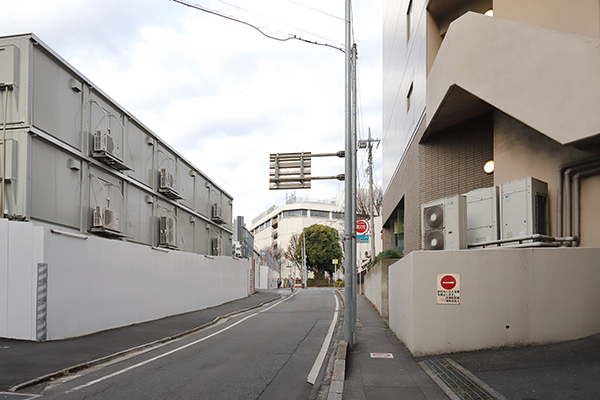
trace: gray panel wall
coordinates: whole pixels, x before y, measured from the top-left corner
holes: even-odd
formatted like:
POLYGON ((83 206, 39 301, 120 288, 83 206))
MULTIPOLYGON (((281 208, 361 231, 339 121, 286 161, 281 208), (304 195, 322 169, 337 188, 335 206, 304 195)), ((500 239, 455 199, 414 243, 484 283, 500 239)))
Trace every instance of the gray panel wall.
POLYGON ((120 235, 108 236, 154 246, 158 245, 159 216, 168 216, 176 219, 177 248, 184 251, 210 254, 212 237, 223 238, 223 255, 231 255, 231 197, 195 167, 164 142, 34 36, 23 35, 0 39, 1 58, 0 75, 10 77, 16 87, 8 93, 9 131, 6 138, 17 141, 19 159, 17 165, 19 179, 6 186, 20 184, 14 201, 9 202, 9 213, 88 232, 92 226, 94 207, 99 206, 108 207, 118 214, 120 235), (92 157, 94 146, 94 133, 99 131, 108 134, 116 146, 112 154, 119 160, 120 166, 111 165, 101 159, 92 157), (161 168, 173 174, 175 190, 181 198, 169 198, 159 191, 161 168), (224 223, 212 219, 212 210, 214 202, 221 206, 224 223), (30 112, 29 118, 24 118, 24 109, 30 112), (10 122, 15 120, 21 132, 10 122))

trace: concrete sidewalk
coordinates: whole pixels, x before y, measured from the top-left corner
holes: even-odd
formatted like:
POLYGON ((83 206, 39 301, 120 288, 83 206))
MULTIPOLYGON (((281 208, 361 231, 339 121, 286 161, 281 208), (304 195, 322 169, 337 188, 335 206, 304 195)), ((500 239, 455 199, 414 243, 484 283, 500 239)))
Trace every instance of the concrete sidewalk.
POLYGON ((343 400, 385 400, 389 399, 418 400, 447 400, 448 398, 439 387, 418 364, 412 357, 408 351, 389 328, 368 300, 360 294, 357 298, 357 343, 352 350, 348 350, 346 365, 346 379, 344 385, 343 400), (386 357, 388 353, 394 358, 373 358, 370 353, 379 353, 374 356, 386 357))
MULTIPOLYGON (((258 292, 245 298, 229 302, 215 307, 100 332, 80 337, 56 341, 39 342, 5 339, 0 339, 0 393, 18 385, 42 377, 48 378, 59 371, 72 372, 88 366, 90 362, 141 346, 178 336, 184 333, 212 323, 219 317, 257 307, 264 303, 278 299, 284 291, 272 290, 258 292)), ((289 289, 285 289, 285 295, 289 295, 289 289)))
POLYGON ((358 295, 357 300, 357 344, 348 353, 346 363, 346 376, 342 400, 424 400, 460 399, 507 400, 600 400, 600 334, 583 339, 554 344, 458 353, 414 359, 363 295, 358 295), (394 358, 372 358, 370 353, 391 353, 394 358))

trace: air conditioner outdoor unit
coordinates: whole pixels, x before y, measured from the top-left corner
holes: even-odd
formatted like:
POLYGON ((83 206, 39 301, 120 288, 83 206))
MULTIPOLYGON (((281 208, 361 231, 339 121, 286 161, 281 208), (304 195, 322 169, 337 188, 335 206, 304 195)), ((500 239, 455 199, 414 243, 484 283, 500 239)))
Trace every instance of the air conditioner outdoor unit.
POLYGON ((118 213, 115 211, 103 206, 95 206, 93 214, 93 227, 98 228, 102 228, 114 231, 119 232, 119 222, 118 213))
POLYGON ((118 147, 113 139, 111 135, 104 131, 96 131, 94 134, 94 153, 110 154, 115 157, 118 157, 118 147))
POLYGON ((212 206, 212 220, 216 222, 221 224, 225 222, 223 218, 222 211, 222 207, 218 203, 214 203, 212 206))
POLYGON ((212 238, 212 250, 211 255, 217 256, 222 255, 223 241, 222 237, 212 238))
MULTIPOLYGON (((549 221, 547 201, 548 193, 547 183, 541 181, 531 177, 501 184, 499 188, 500 198, 501 239, 509 239, 529 236, 535 234, 549 235, 549 221)), ((511 242, 504 245, 510 246, 511 242)))
POLYGON ((175 189, 175 182, 173 174, 167 171, 167 169, 163 168, 162 168, 160 172, 160 189, 176 190, 175 189))
POLYGON ((498 187, 494 186, 488 188, 476 189, 465 194, 467 201, 467 241, 468 245, 476 245, 480 243, 488 242, 498 240, 499 236, 499 204, 498 187))
POLYGON ((168 216, 161 216, 159 220, 159 246, 173 248, 177 248, 176 231, 176 221, 174 217, 168 216))
POLYGON ((422 214, 422 246, 424 250, 447 250, 466 249, 467 243, 466 197, 462 195, 446 198, 422 204, 421 208, 422 214))

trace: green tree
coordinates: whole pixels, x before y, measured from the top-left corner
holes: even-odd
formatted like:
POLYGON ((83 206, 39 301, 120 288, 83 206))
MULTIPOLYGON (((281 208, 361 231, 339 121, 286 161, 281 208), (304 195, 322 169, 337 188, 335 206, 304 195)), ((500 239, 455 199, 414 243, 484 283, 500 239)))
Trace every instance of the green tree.
POLYGON ((322 225, 316 224, 304 229, 294 253, 294 257, 299 264, 302 265, 302 247, 305 239, 306 241, 306 262, 308 270, 312 271, 317 275, 322 275, 326 272, 333 273, 334 271, 333 259, 341 259, 343 254, 338 233, 336 229, 322 225))

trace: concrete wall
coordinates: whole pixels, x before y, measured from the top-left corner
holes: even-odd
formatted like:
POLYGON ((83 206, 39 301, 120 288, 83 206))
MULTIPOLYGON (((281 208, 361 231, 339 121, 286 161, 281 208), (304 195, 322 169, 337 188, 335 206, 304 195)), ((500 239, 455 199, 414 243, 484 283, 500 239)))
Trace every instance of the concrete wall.
POLYGON ((581 338, 600 332, 600 310, 597 306, 598 283, 600 279, 600 248, 549 248, 545 249, 507 249, 456 251, 426 251, 412 252, 391 266, 389 271, 390 291, 390 327, 415 356, 455 352, 497 347, 549 343, 581 338), (437 274, 460 273, 461 305, 437 305, 437 274))
POLYGON ((207 256, 179 251, 156 250, 148 246, 75 233, 64 229, 35 225, 30 222, 11 222, 0 218, 0 311, 0 336, 19 339, 37 340, 36 331, 40 326, 36 303, 38 272, 38 263, 47 263, 47 295, 43 302, 48 308, 41 321, 47 324, 45 339, 62 339, 209 307, 248 296, 251 260, 207 256))
POLYGON ((398 260, 385 259, 379 261, 375 266, 371 268, 365 276, 364 285, 364 294, 374 305, 382 317, 386 319, 389 318, 389 295, 388 290, 389 286, 388 271, 390 265, 398 260))

